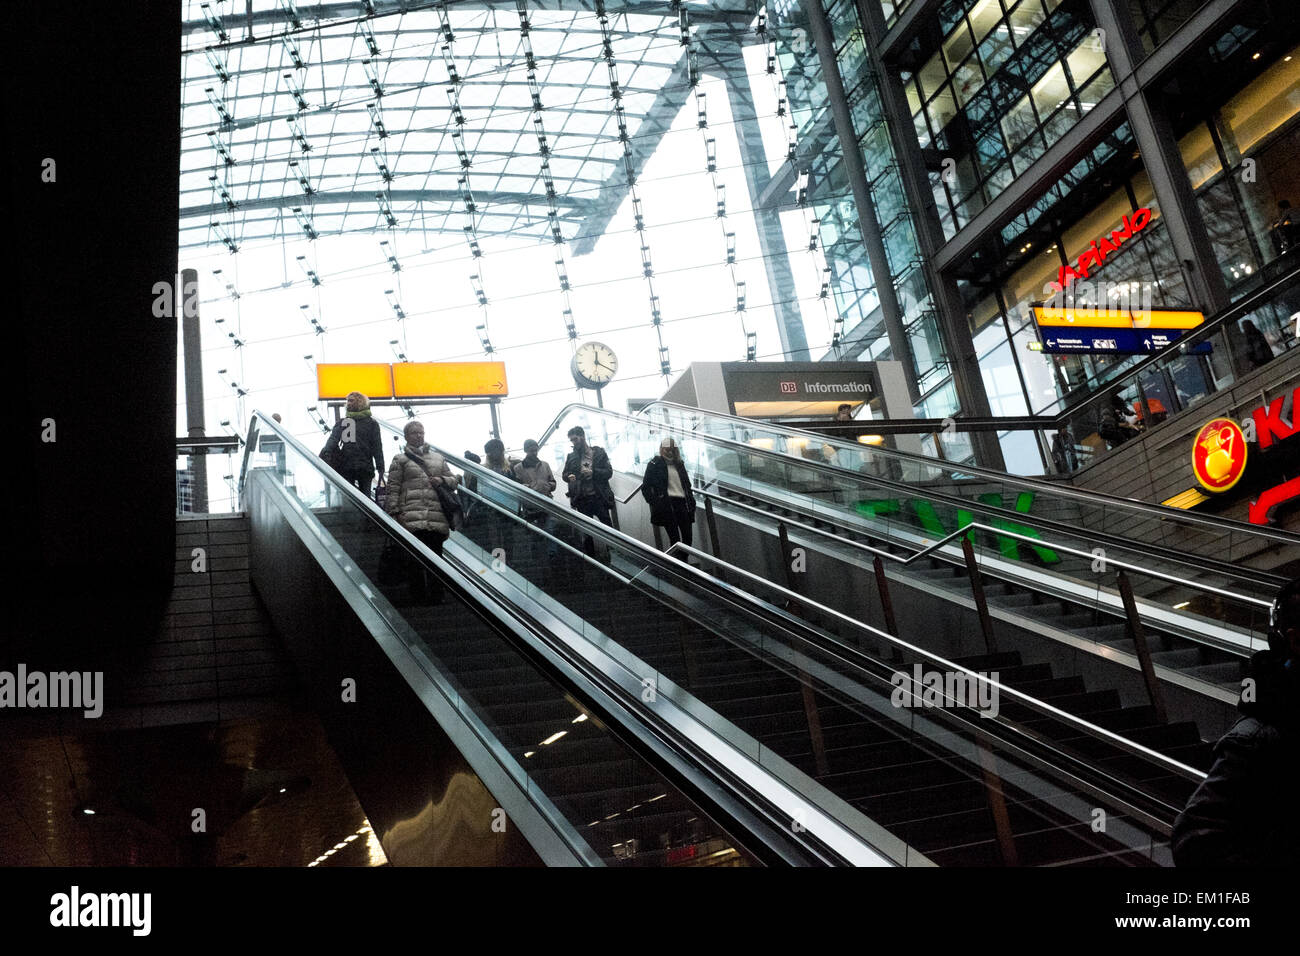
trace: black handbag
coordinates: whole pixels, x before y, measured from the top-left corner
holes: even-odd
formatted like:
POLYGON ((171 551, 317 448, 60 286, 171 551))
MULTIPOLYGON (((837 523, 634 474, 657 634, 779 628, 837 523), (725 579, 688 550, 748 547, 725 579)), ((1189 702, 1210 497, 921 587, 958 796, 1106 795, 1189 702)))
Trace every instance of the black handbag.
POLYGON ((455 530, 461 527, 463 520, 463 512, 459 500, 452 492, 445 488, 440 478, 433 475, 421 458, 406 451, 406 457, 418 465, 430 479, 439 500, 441 510, 447 519, 449 528, 455 530))
POLYGON ((342 463, 341 441, 335 436, 338 430, 337 424, 332 431, 326 443, 318 455, 328 466, 337 471, 342 463))

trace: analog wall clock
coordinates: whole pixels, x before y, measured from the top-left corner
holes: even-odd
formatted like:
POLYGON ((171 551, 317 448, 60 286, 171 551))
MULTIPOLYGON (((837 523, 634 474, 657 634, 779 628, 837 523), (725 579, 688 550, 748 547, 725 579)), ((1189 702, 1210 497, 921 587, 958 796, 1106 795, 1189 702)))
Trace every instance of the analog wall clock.
POLYGON ((576 384, 581 388, 600 390, 611 381, 618 369, 618 360, 612 349, 600 342, 586 342, 577 349, 571 361, 571 371, 576 384))

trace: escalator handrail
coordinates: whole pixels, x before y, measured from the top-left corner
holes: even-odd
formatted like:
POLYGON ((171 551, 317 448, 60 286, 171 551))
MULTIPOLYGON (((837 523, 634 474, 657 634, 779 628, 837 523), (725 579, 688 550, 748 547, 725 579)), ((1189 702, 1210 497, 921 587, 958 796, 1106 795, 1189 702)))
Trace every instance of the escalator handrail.
MULTIPOLYGON (((695 575, 701 588, 748 616, 778 630, 794 646, 805 645, 834 655, 856 671, 868 671, 859 660, 886 666, 829 635, 817 632, 807 623, 791 616, 757 596, 733 586, 687 564, 666 558, 665 554, 589 516, 562 506, 523 484, 433 445, 429 446, 464 472, 520 497, 550 505, 554 515, 582 528, 583 533, 599 536, 657 568, 679 576, 685 568, 695 575), (833 649, 822 645, 822 640, 834 645, 833 649)), ((1173 774, 1197 782, 1205 777, 1201 771, 986 677, 798 595, 767 582, 769 586, 838 617, 898 647, 948 669, 962 672, 1016 699, 1046 717, 1063 721, 1088 735, 1103 738, 1118 749, 1152 763, 1173 774)), ((1106 788, 1134 791, 1147 803, 1157 803, 1176 814, 1178 810, 1141 791, 1137 785, 1115 778, 1075 755, 1060 752, 1052 741, 1039 738, 1007 719, 994 719, 996 724, 1025 739, 1032 748, 1043 749, 1084 769, 1092 778, 1103 777, 1104 781, 1082 780, 1094 793, 1166 829, 1170 824, 1106 788)), ((572 547, 494 500, 462 487, 466 493, 505 516, 574 551, 572 547)), ((1022 749, 1024 745, 987 732, 988 721, 982 717, 978 722, 962 719, 973 731, 1022 749)), ((625 584, 635 587, 636 581, 582 553, 584 559, 625 584)), ((1054 764, 1031 751, 1049 769, 1057 769, 1054 764)), ((645 592, 660 602, 668 603, 658 592, 645 592)), ((710 555, 695 552, 716 562, 710 555)))
MULTIPOLYGON (((603 524, 591 517, 561 505, 521 483, 441 449, 431 446, 463 471, 523 499, 520 503, 539 503, 558 518, 581 526, 584 532, 616 544, 623 550, 633 552, 639 560, 678 576, 686 569, 690 571, 704 588, 729 598, 737 598, 749 605, 760 605, 770 614, 771 605, 756 596, 732 586, 684 562, 677 561, 620 530, 603 524)), ((1021 692, 1006 688, 1009 693, 1028 706, 1042 708, 1048 716, 1068 721, 1083 730, 1105 736, 1136 755, 1162 762, 1172 771, 1197 780, 1200 772, 1082 719, 1068 714, 1021 692)), ((882 631, 825 607, 827 612, 843 618, 870 632, 874 636, 909 652, 923 655, 951 669, 974 675, 973 672, 882 631)), ((809 628, 807 624, 791 617, 787 623, 768 622, 782 628, 792 640, 818 645, 808 636, 797 631, 809 628)), ((511 514, 504 506, 464 489, 469 493, 507 515, 511 514)), ((809 605, 817 604, 808 598, 789 592, 790 596, 809 605)), ((390 430, 397 431, 391 423, 381 423, 390 430)), ((854 654, 861 655, 860 650, 844 647, 854 654)), ((785 591, 771 582, 765 582, 770 587, 785 591)), ((754 577, 741 569, 735 568, 736 572, 754 577)), ((711 561, 726 564, 709 555, 711 561)), ((607 573, 613 570, 600 565, 607 573)))
MULTIPOLYGON (((1054 706, 1047 702, 981 675, 977 672, 910 643, 796 592, 790 590, 708 553, 677 541, 665 552, 684 551, 725 569, 758 582, 791 600, 810 607, 886 641, 901 649, 920 656, 948 670, 964 674, 1016 699, 1027 707, 1075 727, 1094 737, 1104 738, 1121 750, 1157 764, 1186 779, 1199 782, 1206 777, 1206 773, 1054 706)), ((734 588, 736 593, 764 605, 772 614, 785 615, 781 609, 748 592, 734 588)), ((872 660, 858 649, 835 641, 837 652, 872 660)), ((713 577, 688 564, 692 571, 704 577, 713 577)))
MULTIPOLYGON (((640 705, 639 698, 594 672, 591 665, 556 642, 546 640, 497 600, 505 615, 492 617, 513 640, 532 646, 539 644, 557 656, 561 665, 595 686, 631 718, 621 724, 639 739, 628 750, 655 766, 656 762, 643 752, 655 749, 654 739, 659 741, 673 753, 687 760, 695 773, 703 775, 708 782, 692 783, 693 791, 712 794, 715 802, 724 799, 752 806, 754 798, 738 792, 738 784, 719 771, 713 759, 706 768, 696 754, 699 749, 682 740, 680 733, 640 705)), ((442 566, 449 563, 380 509, 377 503, 323 462, 281 424, 259 410, 254 411, 248 446, 254 447, 259 434, 254 428, 263 424, 313 466, 334 489, 369 511, 382 528, 471 606, 493 600, 487 597, 487 587, 470 575, 465 585, 442 566)), ((806 858, 843 862, 841 856, 808 826, 794 840, 785 833, 788 828, 769 820, 770 826, 802 850, 806 858)), ((769 848, 774 844, 753 828, 747 835, 769 848)), ((884 856, 855 834, 851 835, 872 854, 884 856)), ((735 809, 722 808, 725 815, 739 821, 735 809)), ((777 847, 774 852, 790 857, 790 850, 777 847)), ((521 653, 532 661, 536 657, 520 648, 521 653)), ((251 462, 251 453, 245 456, 244 469, 251 462)), ((246 473, 241 476, 241 488, 245 485, 246 473)))
MULTIPOLYGON (((1180 509, 1092 490, 1084 491, 1068 486, 1031 477, 1014 475, 975 465, 958 465, 923 455, 872 446, 869 453, 938 469, 947 469, 1014 485, 1019 484, 1051 494, 1097 504, 1099 499, 1105 504, 1141 512, 1149 516, 1212 528, 1217 531, 1228 531, 1252 535, 1273 541, 1300 545, 1300 534, 1219 517, 1211 519, 1180 509)), ((662 400, 657 400, 645 406, 638 415, 657 406, 734 422, 748 427, 774 431, 786 437, 805 438, 828 444, 826 436, 820 433, 791 428, 762 420, 748 419, 662 400)), ((780 457, 861 477, 862 473, 828 463, 799 458, 777 452, 769 452, 780 457)), ((862 451, 861 445, 839 441, 838 446, 849 450, 862 451)), ((638 416, 624 416, 616 412, 609 413, 635 421, 638 416)), ((574 403, 567 407, 590 408, 574 403)))
MULTIPOLYGON (((906 565, 933 553, 971 529, 983 530, 995 535, 1089 559, 1094 558, 1094 553, 1063 545, 1046 538, 1028 536, 1006 529, 974 521, 966 524, 926 547, 906 557, 860 542, 855 541, 796 520, 774 515, 770 512, 704 489, 695 489, 698 493, 731 506, 736 506, 832 540, 837 543, 906 565)), ((1142 575, 1260 608, 1271 608, 1273 602, 1203 584, 1107 557, 1104 564, 1142 575)), ((738 493, 749 494, 748 489, 737 489, 738 493)))
MULTIPOLYGON (((1160 546, 1100 531, 1081 531, 1051 519, 1031 515, 921 486, 925 497, 971 511, 991 513, 1017 523, 1082 537, 1142 555, 1150 555, 1178 564, 1207 570, 1269 589, 1280 588, 1288 579, 1255 569, 1243 568, 1207 557, 1190 555, 1160 546)), ((694 440, 727 448, 737 453, 774 461, 780 465, 792 462, 811 471, 849 477, 864 486, 877 486, 899 492, 908 497, 917 495, 918 486, 833 466, 826 463, 796 458, 718 436, 689 431, 679 426, 654 423, 658 426, 694 440)), ((574 403, 565 407, 562 416, 578 410, 629 422, 640 427, 648 425, 646 419, 574 403)), ((1286 539, 1300 545, 1300 536, 1281 531, 1286 539)), ((1161 509, 1179 516, 1185 514, 1177 509, 1161 509)), ((1089 500, 1101 496, 1080 495, 1089 500)))

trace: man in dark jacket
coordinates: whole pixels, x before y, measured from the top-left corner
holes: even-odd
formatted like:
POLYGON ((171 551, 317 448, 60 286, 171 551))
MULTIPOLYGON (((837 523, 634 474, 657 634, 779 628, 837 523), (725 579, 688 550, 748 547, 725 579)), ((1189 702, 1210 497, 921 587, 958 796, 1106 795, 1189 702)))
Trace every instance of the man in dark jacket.
POLYGON ((668 436, 661 442, 659 455, 651 459, 647 466, 641 488, 642 495, 650 507, 652 525, 664 527, 671 544, 681 541, 689 547, 692 543, 692 528, 695 505, 690 480, 674 439, 668 436))
POLYGON ((1296 811, 1296 772, 1300 763, 1300 578, 1282 587, 1270 615, 1269 648, 1252 656, 1252 678, 1244 687, 1239 707, 1242 716, 1215 746, 1215 764, 1175 822, 1172 837, 1173 859, 1178 866, 1259 867, 1295 867, 1300 865, 1300 815, 1296 811))
POLYGON ((573 508, 583 514, 596 518, 603 524, 612 525, 610 514, 614 496, 609 482, 613 471, 607 455, 603 448, 586 443, 584 429, 578 425, 569 430, 568 437, 572 443, 573 450, 566 460, 562 477, 568 485, 567 493, 573 508))
MULTIPOLYGON (((575 425, 567 434, 573 448, 564 465, 562 476, 568 487, 567 494, 574 510, 597 519, 601 523, 612 526, 611 510, 615 498, 609 483, 613 471, 605 450, 586 442, 584 428, 575 425)), ((590 535, 583 535, 583 549, 588 555, 597 556, 596 544, 590 535)), ((602 548, 601 559, 607 561, 602 548)))

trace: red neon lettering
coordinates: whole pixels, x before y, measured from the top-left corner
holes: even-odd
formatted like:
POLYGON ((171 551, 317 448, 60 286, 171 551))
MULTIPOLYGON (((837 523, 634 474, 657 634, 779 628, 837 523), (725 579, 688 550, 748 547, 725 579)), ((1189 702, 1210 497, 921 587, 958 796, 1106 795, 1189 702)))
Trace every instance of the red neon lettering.
POLYGON ((1058 283, 1063 290, 1077 278, 1088 278, 1091 267, 1097 267, 1104 263, 1106 256, 1115 251, 1127 240, 1147 226, 1153 217, 1153 210, 1148 207, 1141 207, 1129 215, 1124 215, 1121 227, 1114 230, 1108 236, 1103 236, 1093 241, 1089 249, 1080 254, 1074 268, 1063 266, 1058 269, 1058 283))
MULTIPOLYGON (((1284 421, 1282 415, 1283 397, 1279 396, 1266 407, 1257 408, 1252 412, 1256 428, 1256 436, 1261 450, 1269 448, 1275 440, 1280 441, 1290 437, 1296 433, 1295 426, 1284 421)), ((1292 396, 1292 418, 1295 419, 1295 410, 1300 399, 1300 388, 1296 388, 1292 396)))

